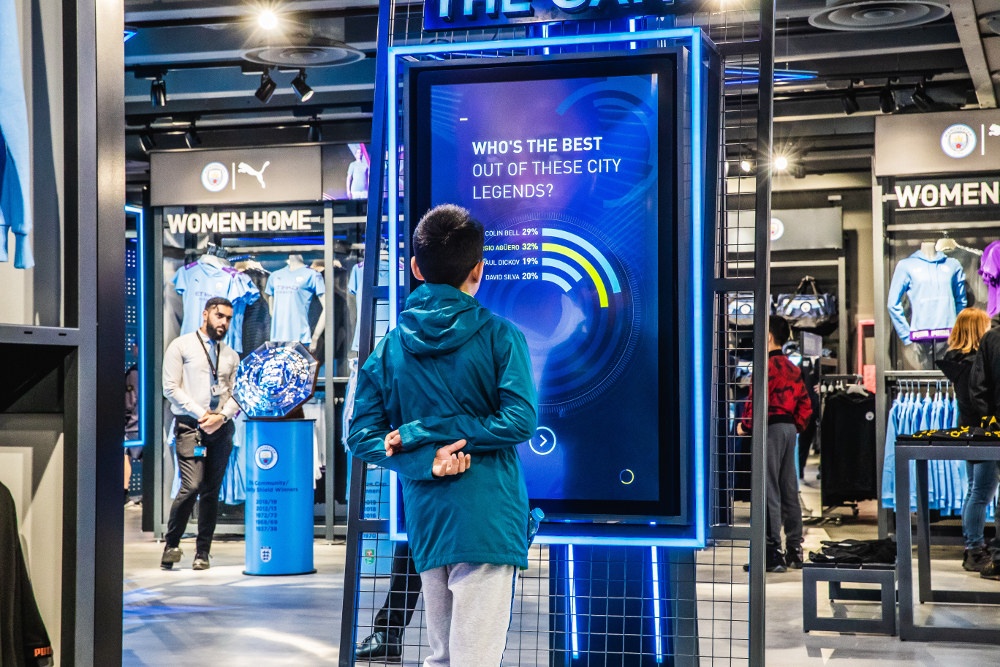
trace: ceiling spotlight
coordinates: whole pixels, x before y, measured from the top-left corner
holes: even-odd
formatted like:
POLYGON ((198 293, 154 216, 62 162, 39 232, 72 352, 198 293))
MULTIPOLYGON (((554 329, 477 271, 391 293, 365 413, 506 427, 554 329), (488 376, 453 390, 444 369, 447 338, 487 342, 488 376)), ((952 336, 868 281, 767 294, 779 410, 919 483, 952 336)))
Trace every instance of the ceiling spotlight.
POLYGON ((926 93, 923 82, 918 83, 911 96, 913 103, 922 111, 929 111, 933 109, 935 104, 934 100, 926 93))
POLYGON ((889 81, 886 85, 879 93, 879 104, 881 112, 886 114, 896 112, 896 103, 894 95, 889 81))
POLYGON ((853 89, 853 82, 851 82, 841 99, 844 110, 846 115, 851 115, 858 111, 860 107, 853 89))
POLYGON ((269 73, 266 69, 262 74, 260 84, 254 95, 262 102, 266 104, 270 99, 275 91, 277 86, 276 82, 269 76, 269 73))
POLYGON ((306 75, 304 69, 300 69, 298 75, 292 80, 291 85, 302 102, 306 102, 312 98, 314 94, 313 90, 306 82, 306 75))
POLYGON ((323 141, 321 128, 318 122, 315 118, 310 124, 308 130, 307 141, 313 143, 318 143, 323 141))
POLYGON ((143 153, 147 154, 157 146, 157 145, 152 135, 147 132, 139 135, 139 142, 143 153))
POLYGON ((190 127, 185 133, 183 137, 188 148, 194 148, 201 145, 202 141, 196 131, 193 121, 190 127))
POLYGON ((262 29, 270 31, 278 27, 279 23, 277 15, 272 10, 262 10, 258 16, 258 24, 262 29))
POLYGON ((158 75, 156 79, 151 82, 150 95, 150 101, 153 108, 161 108, 165 106, 167 102, 167 95, 165 83, 163 79, 163 75, 158 75))
POLYGON ((739 166, 741 171, 745 173, 750 173, 752 170, 752 163, 748 160, 745 159, 740 161, 739 166))
POLYGON ((789 166, 789 161, 787 157, 782 155, 777 155, 774 160, 774 168, 779 171, 786 171, 789 166))

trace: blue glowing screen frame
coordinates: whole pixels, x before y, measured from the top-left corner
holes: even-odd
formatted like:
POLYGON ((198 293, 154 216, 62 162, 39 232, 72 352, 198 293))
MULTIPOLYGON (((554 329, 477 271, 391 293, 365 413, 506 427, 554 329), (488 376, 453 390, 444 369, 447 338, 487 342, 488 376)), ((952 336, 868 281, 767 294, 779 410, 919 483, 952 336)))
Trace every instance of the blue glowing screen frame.
MULTIPOLYGON (((678 137, 677 154, 690 156, 686 164, 677 158, 674 168, 685 177, 678 194, 681 201, 676 235, 678 294, 688 295, 677 307, 680 386, 691 389, 680 415, 687 447, 682 447, 681 479, 685 486, 681 496, 682 511, 676 519, 630 523, 579 521, 544 522, 535 541, 548 544, 646 545, 676 547, 703 547, 706 543, 707 521, 707 454, 709 427, 708 363, 711 331, 711 293, 706 286, 712 264, 706 261, 706 240, 712 221, 706 219, 706 210, 715 211, 710 201, 706 208, 706 178, 711 178, 706 159, 718 120, 709 118, 709 62, 718 67, 717 59, 710 58, 711 45, 699 28, 682 28, 642 32, 615 33, 595 37, 603 42, 636 51, 641 43, 680 53, 686 66, 678 68, 677 80, 687 99, 677 102, 677 112, 682 130, 678 137)), ((476 42, 457 45, 448 44, 390 47, 388 62, 388 109, 399 109, 401 88, 397 85, 411 63, 456 52, 470 56, 490 54, 500 46, 497 42, 476 42)), ((397 123, 389 121, 387 131, 388 186, 387 211, 389 238, 400 238, 400 201, 398 183, 400 150, 403 145, 397 123)), ((556 48, 594 45, 595 35, 504 40, 503 50, 549 53, 556 48)), ((390 483, 390 539, 406 540, 397 483, 393 474, 390 483)), ((389 287, 390 326, 394 326, 398 316, 402 284, 391 280, 389 287)), ((389 244, 390 265, 398 264, 400 250, 397 244, 389 244)), ((622 52, 608 51, 608 58, 623 58, 622 52)))
POLYGON ((146 435, 147 409, 145 386, 144 379, 149 377, 147 373, 147 363, 146 344, 148 332, 146 326, 146 249, 148 242, 146 237, 145 212, 142 207, 129 204, 123 206, 126 214, 136 217, 137 256, 137 307, 139 355, 137 360, 139 380, 138 391, 139 429, 139 441, 126 441, 124 446, 140 446, 144 445, 146 435))

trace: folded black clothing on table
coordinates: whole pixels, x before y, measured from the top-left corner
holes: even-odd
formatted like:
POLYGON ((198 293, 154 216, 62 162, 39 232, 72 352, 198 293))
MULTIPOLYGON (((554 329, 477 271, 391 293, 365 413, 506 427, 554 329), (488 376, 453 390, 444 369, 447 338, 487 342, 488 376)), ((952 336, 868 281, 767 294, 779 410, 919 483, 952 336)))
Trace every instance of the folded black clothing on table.
POLYGON ((866 540, 848 539, 837 541, 823 541, 821 552, 809 552, 809 560, 814 563, 839 564, 894 563, 896 559, 896 543, 891 538, 866 540))
POLYGON ((963 426, 950 429, 937 429, 921 431, 910 435, 897 435, 897 441, 905 442, 939 440, 956 440, 985 442, 1000 441, 1000 430, 988 430, 978 427, 963 426))

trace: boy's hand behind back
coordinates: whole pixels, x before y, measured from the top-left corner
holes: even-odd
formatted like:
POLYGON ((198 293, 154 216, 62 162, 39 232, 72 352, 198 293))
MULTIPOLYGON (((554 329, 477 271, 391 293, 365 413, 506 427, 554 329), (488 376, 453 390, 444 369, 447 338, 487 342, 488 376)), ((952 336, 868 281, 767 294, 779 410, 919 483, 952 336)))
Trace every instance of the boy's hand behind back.
POLYGON ((471 467, 471 455, 467 454, 458 454, 456 453, 466 445, 466 439, 461 439, 449 445, 439 448, 436 452, 432 467, 432 474, 436 477, 454 476, 463 473, 471 467))
POLYGON ((402 451, 401 437, 398 429, 391 432, 386 436, 384 441, 386 456, 388 457, 394 454, 402 451))

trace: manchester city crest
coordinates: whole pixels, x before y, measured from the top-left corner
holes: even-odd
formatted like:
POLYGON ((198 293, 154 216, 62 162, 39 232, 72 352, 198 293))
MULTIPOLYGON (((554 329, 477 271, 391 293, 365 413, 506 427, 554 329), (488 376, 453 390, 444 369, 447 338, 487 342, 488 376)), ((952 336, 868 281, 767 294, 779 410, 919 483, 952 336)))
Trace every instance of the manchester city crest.
POLYGON ((941 147, 944 153, 950 157, 957 159, 963 158, 969 155, 975 150, 977 143, 977 139, 975 130, 966 124, 955 124, 948 127, 943 133, 941 139, 941 147))
POLYGON ((229 172, 226 166, 220 162, 211 162, 204 167, 201 177, 202 183, 206 190, 214 193, 222 191, 228 185, 229 179, 229 172))

